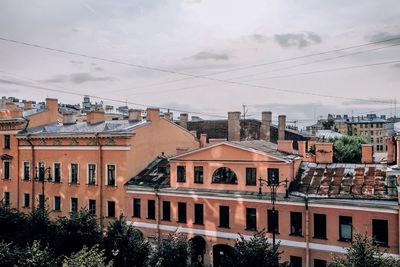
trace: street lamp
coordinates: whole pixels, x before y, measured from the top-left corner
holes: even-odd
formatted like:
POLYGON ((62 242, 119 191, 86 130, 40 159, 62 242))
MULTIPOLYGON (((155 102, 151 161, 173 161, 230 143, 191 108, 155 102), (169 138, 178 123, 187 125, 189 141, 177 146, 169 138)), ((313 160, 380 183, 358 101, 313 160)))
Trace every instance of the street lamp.
POLYGON ((45 192, 44 190, 45 186, 45 182, 51 182, 52 180, 51 171, 51 167, 44 168, 46 167, 40 164, 39 163, 39 167, 35 167, 35 180, 38 182, 42 183, 42 201, 39 197, 39 205, 42 210, 42 211, 44 215, 45 207, 45 192), (47 173, 47 180, 45 177, 47 173))
POLYGON ((272 229, 273 245, 273 249, 275 249, 276 244, 275 240, 276 234, 276 209, 275 211, 276 193, 277 189, 281 184, 285 183, 286 190, 285 194, 285 198, 288 198, 288 182, 289 182, 287 178, 283 181, 279 181, 279 178, 277 174, 275 177, 275 173, 272 173, 271 176, 269 175, 268 179, 262 179, 260 176, 259 181, 259 195, 263 194, 262 193, 262 186, 266 185, 267 186, 269 187, 272 207, 272 229))

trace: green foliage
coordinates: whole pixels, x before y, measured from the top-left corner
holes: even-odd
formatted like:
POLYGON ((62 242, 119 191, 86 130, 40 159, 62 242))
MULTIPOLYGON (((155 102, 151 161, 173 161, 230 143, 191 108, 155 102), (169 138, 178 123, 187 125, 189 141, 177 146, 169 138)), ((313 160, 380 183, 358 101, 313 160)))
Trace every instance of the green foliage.
POLYGON ((69 255, 74 252, 81 250, 84 246, 91 247, 97 244, 102 244, 103 239, 102 233, 96 220, 95 216, 86 210, 82 210, 72 214, 70 218, 65 217, 61 217, 56 221, 54 226, 52 230, 53 232, 52 237, 51 244, 55 251, 55 255, 69 255))
POLYGON ((2 205, 0 205, 0 240, 7 242, 13 242, 21 244, 26 245, 26 241, 23 235, 23 231, 20 230, 25 228, 26 223, 27 225, 27 218, 24 214, 20 213, 15 209, 10 208, 2 205))
POLYGON ((378 246, 374 244, 373 240, 365 235, 355 234, 354 241, 352 242, 350 247, 346 249, 348 253, 344 256, 340 256, 334 255, 333 260, 329 265, 329 267, 391 267, 400 266, 400 261, 391 257, 385 256, 383 252, 379 250, 378 246))
POLYGON ((160 241, 150 257, 148 264, 149 266, 164 267, 185 267, 190 266, 188 262, 189 255, 190 251, 190 245, 185 235, 177 233, 168 236, 167 238, 160 241))
POLYGON ((49 248, 47 247, 41 248, 40 242, 38 241, 34 241, 32 245, 25 248, 21 253, 22 257, 20 257, 18 262, 18 266, 44 267, 50 267, 57 266, 52 254, 49 248))
POLYGON ((1 266, 8 267, 13 267, 18 261, 21 255, 18 247, 13 246, 13 244, 11 243, 0 242, 0 260, 1 266))
POLYGON ((235 255, 235 266, 240 267, 252 267, 256 266, 265 267, 274 266, 278 266, 279 259, 281 254, 278 250, 279 248, 279 244, 277 244, 274 249, 272 245, 268 240, 266 236, 264 229, 263 231, 258 232, 249 240, 245 240, 241 234, 237 240, 234 247, 235 255))
POLYGON ((148 258, 150 251, 150 247, 149 243, 145 240, 141 232, 127 224, 126 218, 121 215, 118 220, 111 223, 108 227, 107 231, 107 235, 104 240, 104 245, 108 258, 112 258, 114 262, 114 266, 135 266, 139 267, 144 265, 148 258))
POLYGON ((79 267, 83 266, 88 267, 111 267, 113 266, 113 262, 111 261, 107 263, 106 258, 104 254, 104 250, 100 250, 98 245, 96 245, 89 249, 85 246, 79 251, 70 255, 70 257, 67 257, 66 256, 62 264, 63 267, 79 267))
POLYGON ((328 118, 328 119, 322 122, 322 126, 324 130, 332 130, 335 123, 333 119, 332 118, 328 118))
POLYGON ((333 143, 334 151, 334 162, 343 163, 360 163, 362 154, 361 151, 361 145, 367 143, 364 139, 359 137, 353 136, 344 136, 340 137, 336 137, 328 140, 333 143))

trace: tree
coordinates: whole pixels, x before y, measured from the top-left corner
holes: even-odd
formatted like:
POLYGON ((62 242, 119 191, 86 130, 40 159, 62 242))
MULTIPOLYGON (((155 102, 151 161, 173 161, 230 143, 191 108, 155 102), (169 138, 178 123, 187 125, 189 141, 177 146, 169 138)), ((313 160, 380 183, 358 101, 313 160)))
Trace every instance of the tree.
POLYGON ((107 263, 106 261, 106 257, 104 254, 104 250, 100 250, 98 245, 96 245, 89 249, 85 246, 79 251, 75 253, 72 253, 70 257, 65 257, 62 264, 63 267, 79 267, 83 266, 88 267, 111 267, 113 266, 113 262, 111 261, 107 263))
POLYGON ((50 232, 52 228, 53 224, 49 217, 49 213, 47 209, 38 209, 38 208, 31 211, 26 217, 26 226, 22 230, 24 241, 23 245, 20 241, 20 246, 25 246, 27 243, 32 244, 34 240, 40 241, 41 245, 46 245, 49 241, 50 232))
POLYGON ((256 233, 250 240, 246 240, 242 235, 237 239, 234 247, 235 261, 235 266, 240 267, 251 267, 258 266, 262 267, 277 266, 279 261, 280 255, 281 254, 278 250, 279 248, 279 244, 276 245, 275 248, 269 242, 267 238, 264 230, 256 233))
POLYGON ((0 260, 1 266, 7 267, 11 267, 15 266, 19 259, 21 255, 20 249, 11 243, 0 242, 0 260))
POLYGON ((16 210, 0 204, 0 240, 8 242, 14 242, 14 243, 26 245, 26 240, 23 231, 20 229, 24 229, 27 224, 27 218, 24 214, 20 213, 16 210))
POLYGON ((97 244, 102 244, 103 240, 102 233, 96 220, 95 216, 85 209, 72 214, 70 218, 64 217, 58 218, 52 230, 53 234, 53 238, 50 243, 53 247, 56 255, 69 255, 74 252, 81 250, 84 246, 91 247, 97 244))
POLYGON ((345 256, 340 256, 334 255, 333 260, 329 265, 329 267, 389 267, 400 266, 400 261, 391 257, 384 256, 384 252, 379 250, 379 247, 375 244, 374 244, 373 240, 365 235, 355 234, 354 240, 349 248, 346 248, 347 252, 345 256))
POLYGON ((330 118, 328 118, 328 119, 322 122, 322 126, 324 130, 331 130, 335 124, 334 119, 330 118))
POLYGON ((132 226, 127 224, 126 218, 121 215, 118 220, 116 220, 109 225, 107 230, 107 234, 104 240, 104 245, 106 249, 106 253, 108 258, 114 260, 114 266, 133 266, 140 267, 144 265, 148 258, 150 250, 150 245, 144 238, 141 232, 136 229, 132 226))
POLYGON ((34 241, 32 245, 25 248, 20 255, 22 256, 19 258, 17 266, 21 266, 42 267, 53 267, 57 266, 56 262, 51 251, 48 247, 41 248, 41 245, 39 241, 34 241))
POLYGON ((185 267, 189 266, 188 260, 190 251, 190 247, 189 242, 185 235, 177 233, 171 234, 165 239, 161 240, 153 251, 148 262, 148 266, 165 267, 185 267))
POLYGON ((364 139, 359 137, 353 136, 343 136, 329 139, 329 142, 333 142, 334 152, 334 162, 343 163, 361 163, 362 150, 361 145, 367 143, 364 139))

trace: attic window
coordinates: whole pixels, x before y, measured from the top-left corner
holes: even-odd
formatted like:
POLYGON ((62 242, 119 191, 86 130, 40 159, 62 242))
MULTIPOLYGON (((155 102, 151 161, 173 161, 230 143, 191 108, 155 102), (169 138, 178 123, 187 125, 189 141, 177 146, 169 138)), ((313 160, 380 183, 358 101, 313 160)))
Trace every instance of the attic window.
POLYGON ((225 167, 221 167, 214 172, 212 178, 212 183, 231 184, 236 184, 238 183, 236 174, 229 168, 225 167))

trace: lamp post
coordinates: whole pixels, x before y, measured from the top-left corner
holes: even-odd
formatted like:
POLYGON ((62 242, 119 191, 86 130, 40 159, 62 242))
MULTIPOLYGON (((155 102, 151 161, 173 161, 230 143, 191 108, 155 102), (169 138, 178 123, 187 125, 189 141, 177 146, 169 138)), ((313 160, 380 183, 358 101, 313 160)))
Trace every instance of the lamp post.
POLYGON ((42 201, 39 197, 39 205, 43 215, 44 215, 45 207, 45 184, 46 180, 47 182, 51 182, 52 180, 51 171, 51 167, 44 168, 46 167, 39 164, 39 167, 35 167, 35 179, 36 181, 41 183, 42 185, 42 201), (47 173, 47 179, 45 178, 46 176, 47 173))
POLYGON ((276 208, 275 210, 276 194, 277 189, 281 184, 285 183, 286 188, 285 197, 286 198, 288 198, 288 182, 289 182, 287 178, 283 181, 279 181, 279 177, 276 177, 274 173, 272 173, 272 175, 266 179, 259 178, 259 195, 263 194, 262 193, 262 185, 263 187, 265 185, 269 187, 270 191, 270 196, 272 207, 272 229, 273 245, 273 249, 275 249, 276 243, 275 239, 276 237, 276 208))

